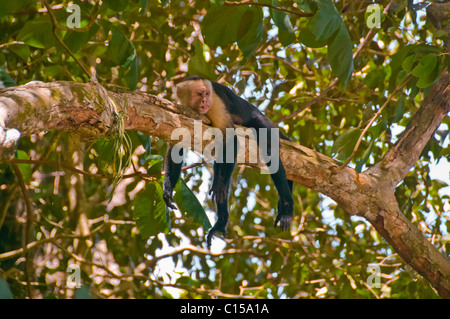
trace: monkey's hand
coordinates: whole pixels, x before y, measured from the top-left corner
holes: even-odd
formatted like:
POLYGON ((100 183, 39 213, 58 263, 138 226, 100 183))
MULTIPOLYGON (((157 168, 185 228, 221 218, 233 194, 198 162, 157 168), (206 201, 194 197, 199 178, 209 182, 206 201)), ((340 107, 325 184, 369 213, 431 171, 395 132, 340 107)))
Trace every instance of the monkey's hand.
POLYGON ((211 247, 212 238, 215 233, 220 232, 226 237, 227 235, 225 226, 219 225, 216 223, 210 230, 207 235, 207 245, 209 250, 211 247))
POLYGON ((227 200, 228 194, 228 187, 222 183, 213 183, 212 187, 211 188, 208 193, 210 196, 211 194, 211 199, 215 202, 224 202, 227 200))
POLYGON ((165 190, 163 194, 163 198, 166 204, 166 206, 171 208, 172 209, 177 209, 173 202, 173 192, 171 191, 165 190))
POLYGON ((278 207, 278 214, 275 221, 274 226, 276 227, 280 224, 280 229, 283 231, 289 230, 292 221, 293 215, 293 203, 285 202, 281 200, 279 200, 278 207))

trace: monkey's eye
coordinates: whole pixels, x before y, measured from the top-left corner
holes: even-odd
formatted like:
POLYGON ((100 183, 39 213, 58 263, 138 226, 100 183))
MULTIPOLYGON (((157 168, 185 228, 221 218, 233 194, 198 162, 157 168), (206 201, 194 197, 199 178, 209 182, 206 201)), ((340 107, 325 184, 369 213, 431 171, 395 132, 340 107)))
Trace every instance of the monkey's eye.
POLYGON ((210 92, 206 92, 206 96, 209 96, 210 94, 210 92))
POLYGON ((199 97, 203 95, 200 91, 199 93, 198 91, 197 96, 199 96, 199 97))

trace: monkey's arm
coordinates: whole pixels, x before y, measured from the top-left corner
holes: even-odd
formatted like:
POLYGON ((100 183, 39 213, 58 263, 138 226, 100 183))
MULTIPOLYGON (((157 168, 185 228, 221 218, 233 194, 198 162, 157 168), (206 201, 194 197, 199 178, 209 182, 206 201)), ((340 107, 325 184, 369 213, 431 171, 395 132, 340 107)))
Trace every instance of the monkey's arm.
POLYGON ((163 198, 167 206, 173 209, 176 209, 172 202, 173 202, 173 190, 180 176, 183 162, 182 160, 175 162, 173 154, 177 154, 178 159, 182 159, 184 154, 184 149, 177 146, 169 145, 167 151, 165 161, 165 170, 164 191, 163 198))

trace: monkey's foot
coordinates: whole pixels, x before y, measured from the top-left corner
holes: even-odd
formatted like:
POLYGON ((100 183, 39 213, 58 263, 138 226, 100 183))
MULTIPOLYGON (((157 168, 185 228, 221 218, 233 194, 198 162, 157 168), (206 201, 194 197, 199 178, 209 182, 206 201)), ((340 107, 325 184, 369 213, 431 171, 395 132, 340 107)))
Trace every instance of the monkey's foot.
POLYGON ((207 245, 209 250, 211 247, 212 238, 215 233, 220 232, 226 237, 227 233, 225 228, 223 227, 216 227, 216 225, 210 229, 210 230, 207 235, 207 245))
POLYGON ((173 198, 171 193, 167 191, 164 191, 163 196, 163 198, 166 204, 166 206, 171 208, 172 209, 177 209, 176 207, 173 203, 173 198))
POLYGON ((274 224, 275 227, 277 227, 279 223, 280 226, 280 229, 283 231, 289 230, 293 217, 292 215, 278 214, 274 224))

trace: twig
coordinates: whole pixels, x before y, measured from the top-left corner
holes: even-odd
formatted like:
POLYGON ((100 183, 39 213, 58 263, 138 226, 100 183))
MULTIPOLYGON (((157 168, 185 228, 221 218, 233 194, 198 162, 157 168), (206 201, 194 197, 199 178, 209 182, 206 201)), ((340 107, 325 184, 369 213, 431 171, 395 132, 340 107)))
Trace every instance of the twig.
POLYGON ((74 60, 88 77, 91 78, 92 74, 91 73, 75 56, 67 46, 62 40, 57 33, 58 27, 58 23, 56 18, 51 7, 47 1, 48 0, 41 0, 46 8, 49 14, 53 27, 53 33, 55 37, 60 44, 74 60))
POLYGON ((387 99, 374 116, 373 116, 364 129, 361 133, 359 138, 351 154, 344 164, 343 164, 337 169, 339 170, 347 166, 350 162, 356 153, 365 134, 369 129, 377 117, 381 114, 382 110, 386 107, 391 100, 395 93, 400 89, 410 80, 412 76, 410 74, 403 82, 399 84, 387 99))
MULTIPOLYGON (((79 28, 73 27, 69 27, 63 26, 56 22, 56 28, 65 31, 83 32, 87 32, 97 20, 97 9, 98 11, 100 1, 97 1, 96 4, 93 14, 91 15, 87 25, 85 27, 79 28)), ((44 0, 43 1, 45 6, 46 6, 47 12, 49 12, 49 10, 47 6, 45 4, 48 1, 44 0)))

